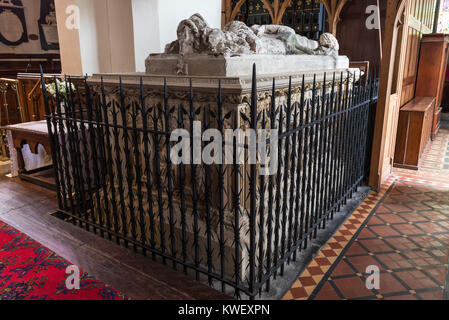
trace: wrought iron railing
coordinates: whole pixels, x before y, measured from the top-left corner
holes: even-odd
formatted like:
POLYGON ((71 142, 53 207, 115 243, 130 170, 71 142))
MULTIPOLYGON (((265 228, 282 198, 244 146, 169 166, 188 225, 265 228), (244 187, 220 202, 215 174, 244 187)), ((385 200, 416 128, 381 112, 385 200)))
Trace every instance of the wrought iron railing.
MULTIPOLYGON (((288 88, 280 94, 275 79, 272 88, 262 96, 270 102, 262 105, 254 71, 251 95, 241 107, 229 109, 224 102, 225 93, 218 84, 215 103, 204 103, 197 100, 192 84, 185 94, 185 103, 172 102, 169 97, 170 89, 166 82, 159 93, 150 90, 140 82, 132 96, 121 83, 114 88, 107 88, 103 82, 97 89, 86 83, 81 93, 67 90, 68 99, 62 102, 58 93, 54 99, 44 90, 47 117, 58 190, 59 212, 74 224, 140 252, 226 292, 232 292, 237 296, 255 298, 263 290, 269 291, 273 279, 284 274, 285 265, 297 259, 297 255, 326 224, 364 180, 369 109, 377 100, 378 81, 373 79, 363 84, 352 74, 316 75, 309 84, 304 76, 293 84, 291 76, 288 88), (242 164, 237 161, 239 144, 244 143, 245 161, 251 147, 237 135, 232 138, 232 164, 173 164, 171 157, 175 142, 169 140, 174 129, 184 129, 192 146, 195 142, 195 121, 201 121, 201 130, 215 128, 224 136, 226 129, 268 129, 268 144, 278 130, 278 146, 270 149, 270 158, 278 157, 274 175, 261 175, 261 163, 242 164)), ((191 159, 195 159, 195 151, 189 152, 191 159)))

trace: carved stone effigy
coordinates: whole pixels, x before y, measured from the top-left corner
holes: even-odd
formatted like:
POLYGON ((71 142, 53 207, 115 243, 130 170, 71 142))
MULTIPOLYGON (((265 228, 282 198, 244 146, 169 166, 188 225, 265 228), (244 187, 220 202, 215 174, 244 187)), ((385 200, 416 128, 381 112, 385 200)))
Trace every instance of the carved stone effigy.
MULTIPOLYGON (((121 80, 128 110, 124 120, 119 112, 116 119, 119 124, 125 123, 131 127, 133 122, 130 110, 134 102, 139 105, 141 80, 144 87, 149 107, 164 106, 164 79, 168 89, 168 105, 176 111, 170 114, 168 124, 162 115, 156 125, 151 124, 150 129, 171 130, 178 128, 180 121, 183 128, 189 128, 189 118, 187 114, 182 115, 182 121, 178 117, 178 108, 190 109, 190 82, 193 89, 194 110, 198 110, 196 120, 203 120, 205 107, 216 115, 219 81, 222 89, 223 115, 229 114, 223 129, 249 128, 242 115, 251 119, 249 104, 251 97, 253 63, 257 68, 257 85, 258 113, 264 111, 267 115, 271 106, 273 78, 275 82, 275 96, 276 106, 286 106, 289 83, 291 77, 293 103, 301 101, 301 94, 304 90, 305 106, 302 113, 310 109, 314 77, 315 81, 316 100, 333 89, 338 96, 340 85, 344 89, 350 87, 347 76, 353 79, 361 75, 350 69, 348 57, 338 56, 338 42, 332 35, 324 34, 319 41, 313 41, 295 34, 290 28, 282 26, 255 26, 250 28, 239 22, 232 22, 222 30, 209 28, 199 14, 181 22, 178 29, 178 40, 168 45, 165 54, 150 55, 147 61, 147 74, 107 74, 95 75, 88 80, 98 91, 103 79, 108 102, 120 104, 118 86, 121 80), (324 83, 324 72, 327 79, 324 83)), ((160 144, 161 165, 159 169, 151 152, 151 176, 138 177, 133 174, 131 185, 135 188, 140 182, 143 192, 143 205, 139 200, 135 189, 133 199, 126 198, 124 207, 119 203, 118 211, 126 211, 127 223, 131 223, 129 208, 131 201, 136 213, 141 204, 146 213, 149 209, 148 192, 155 199, 152 206, 157 218, 160 211, 165 215, 164 230, 170 230, 168 213, 171 209, 174 215, 176 244, 178 255, 181 247, 181 190, 179 178, 173 173, 173 195, 171 208, 167 193, 167 156, 165 148, 165 137, 161 137, 160 144), (158 203, 158 173, 162 174, 163 203, 158 203), (152 181, 152 190, 146 189, 148 178, 152 181)), ((233 256, 233 247, 235 210, 232 197, 235 186, 231 168, 227 169, 223 183, 226 191, 223 195, 226 250, 226 275, 231 279, 234 275, 232 259, 241 261, 241 276, 244 280, 247 275, 249 238, 248 231, 249 190, 248 165, 240 167, 243 173, 238 182, 242 191, 240 227, 241 249, 238 257, 233 256)), ((207 192, 219 189, 219 178, 215 164, 210 167, 210 191, 205 188, 206 165, 198 165, 196 174, 199 204, 198 211, 201 248, 205 248, 207 223, 206 214, 207 192)), ((211 192, 210 204, 213 256, 214 265, 219 265, 220 253, 218 239, 220 233, 219 214, 219 193, 211 192)), ((191 185, 187 184, 184 190, 186 209, 187 240, 191 249, 194 236, 193 206, 191 185)), ((118 153, 123 161, 126 156, 123 131, 119 133, 119 146, 114 141, 114 129, 109 132, 114 158, 118 153)), ((116 173, 114 183, 109 183, 109 189, 101 195, 103 205, 112 208, 111 189, 117 190, 118 179, 116 173)), ((137 238, 145 232, 148 240, 150 220, 147 214, 143 221, 137 220, 137 238)), ((145 139, 149 140, 150 149, 154 151, 156 141, 154 135, 144 136, 140 131, 138 135, 139 148, 142 152, 145 139)), ((126 173, 127 169, 123 162, 107 159, 113 162, 114 171, 126 173)), ((134 125, 141 130, 143 123, 142 115, 138 114, 134 125)), ((192 169, 186 165, 186 181, 190 182, 192 178, 192 169)), ((288 190, 292 179, 296 180, 299 171, 288 177, 288 190)), ((115 120, 110 106, 108 113, 109 124, 115 120)), ((210 118, 210 128, 218 128, 218 122, 210 118)), ((202 262, 206 262, 206 252, 202 249, 200 253, 202 262)), ((144 165, 146 156, 142 153, 138 161, 144 165)), ((264 235, 257 235, 256 240, 265 243, 264 235)), ((193 261, 193 250, 189 249, 188 260, 193 261)), ((130 155, 130 163, 136 163, 136 156, 130 155)), ((156 218, 155 229, 159 230, 160 219, 156 218)), ((175 174, 180 167, 171 165, 171 169, 175 174)), ((125 179, 124 194, 130 193, 125 179)), ((245 144, 245 137, 238 137, 239 143, 245 144)), ((104 208, 98 209, 97 215, 108 211, 104 208)), ((268 216, 268 204, 264 203, 265 213, 268 216)), ((123 232, 122 221, 117 222, 123 232)), ((286 205, 289 210, 290 195, 286 205)), ((284 117, 284 128, 288 125, 284 117)), ((268 189, 264 200, 268 200, 268 189)), ((291 128, 298 124, 289 123, 291 128)), ((265 127, 271 127, 268 120, 265 127)), ((292 113, 291 122, 296 117, 292 113)), ((173 253, 169 247, 166 252, 173 253)), ((298 107, 294 112, 301 112, 298 107)), ((278 192, 283 197, 283 190, 278 192)), ((300 155, 302 163, 304 155, 300 155)), ((160 247, 160 239, 156 245, 160 247)))
POLYGON ((203 76, 238 77, 251 75, 253 63, 257 65, 258 75, 293 74, 298 74, 306 72, 314 72, 318 73, 331 70, 345 69, 349 68, 349 59, 344 56, 338 56, 339 45, 333 34, 324 33, 318 42, 296 34, 294 30, 285 26, 271 25, 261 26, 255 25, 250 28, 243 23, 238 21, 230 22, 223 30, 210 28, 200 15, 196 14, 190 18, 181 22, 177 31, 178 39, 167 46, 164 54, 154 54, 149 56, 146 62, 147 74, 203 76))
POLYGON ((210 28, 207 23, 200 14, 195 14, 188 19, 182 21, 179 25, 177 32, 178 39, 166 46, 165 54, 178 54, 182 55, 197 54, 231 55, 240 54, 269 54, 288 55, 295 54, 326 55, 338 55, 339 46, 338 42, 332 34, 326 33, 321 36, 318 42, 296 34, 294 30, 290 27, 277 25, 255 25, 251 27, 246 26, 243 22, 237 21, 231 22, 225 26, 223 30, 210 28))

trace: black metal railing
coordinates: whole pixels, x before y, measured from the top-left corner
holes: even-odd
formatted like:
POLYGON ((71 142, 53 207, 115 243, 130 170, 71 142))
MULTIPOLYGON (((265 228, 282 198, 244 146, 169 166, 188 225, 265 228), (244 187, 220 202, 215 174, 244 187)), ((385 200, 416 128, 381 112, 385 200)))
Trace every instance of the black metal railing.
MULTIPOLYGON (((182 102, 172 100, 170 88, 165 80, 159 93, 147 88, 142 81, 131 91, 121 83, 112 88, 102 82, 97 88, 87 83, 75 91, 68 87, 63 98, 61 94, 50 96, 43 86, 50 139, 58 189, 59 212, 72 223, 151 257, 228 293, 254 298, 264 290, 270 290, 272 280, 283 275, 285 265, 297 259, 297 255, 334 215, 362 182, 365 176, 369 114, 370 107, 377 101, 378 80, 360 81, 353 73, 318 75, 309 80, 306 76, 290 78, 288 88, 279 88, 274 78, 272 89, 259 94, 255 69, 251 92, 241 104, 230 107, 219 80, 214 99, 205 103, 197 99, 191 80, 182 102), (274 175, 261 175, 260 163, 248 163, 250 146, 248 141, 237 135, 232 136, 232 164, 173 163, 170 157, 177 141, 169 141, 174 129, 184 129, 191 146, 195 145, 198 122, 203 130, 214 128, 224 137, 227 129, 267 129, 266 145, 269 145, 276 129, 278 133, 278 147, 269 151, 271 159, 278 158, 277 169, 274 175), (243 144, 244 164, 238 161, 238 148, 243 144)), ((192 161, 197 155, 193 149, 188 154, 192 161)), ((200 140, 202 150, 208 145, 200 140)))

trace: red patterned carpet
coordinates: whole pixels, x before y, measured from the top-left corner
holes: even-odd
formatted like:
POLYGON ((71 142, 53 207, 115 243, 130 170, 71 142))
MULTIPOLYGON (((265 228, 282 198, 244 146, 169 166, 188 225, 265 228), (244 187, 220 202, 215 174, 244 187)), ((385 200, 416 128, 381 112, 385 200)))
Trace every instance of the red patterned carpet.
POLYGON ((0 221, 0 300, 122 300, 126 299, 122 294, 86 273, 80 272, 80 290, 68 290, 65 284, 67 276, 65 272, 70 263, 30 238, 24 234, 0 221))

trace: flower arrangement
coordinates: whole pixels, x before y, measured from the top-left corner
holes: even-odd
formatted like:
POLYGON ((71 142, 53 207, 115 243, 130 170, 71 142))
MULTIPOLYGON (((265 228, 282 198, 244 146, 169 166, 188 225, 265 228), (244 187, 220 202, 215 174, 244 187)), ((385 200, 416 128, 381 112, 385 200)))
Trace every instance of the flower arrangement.
POLYGON ((47 92, 55 98, 56 98, 56 94, 58 93, 60 99, 64 100, 62 101, 67 101, 67 94, 70 92, 74 93, 76 89, 73 83, 66 81, 61 81, 58 79, 56 79, 56 82, 53 82, 45 85, 47 92))

